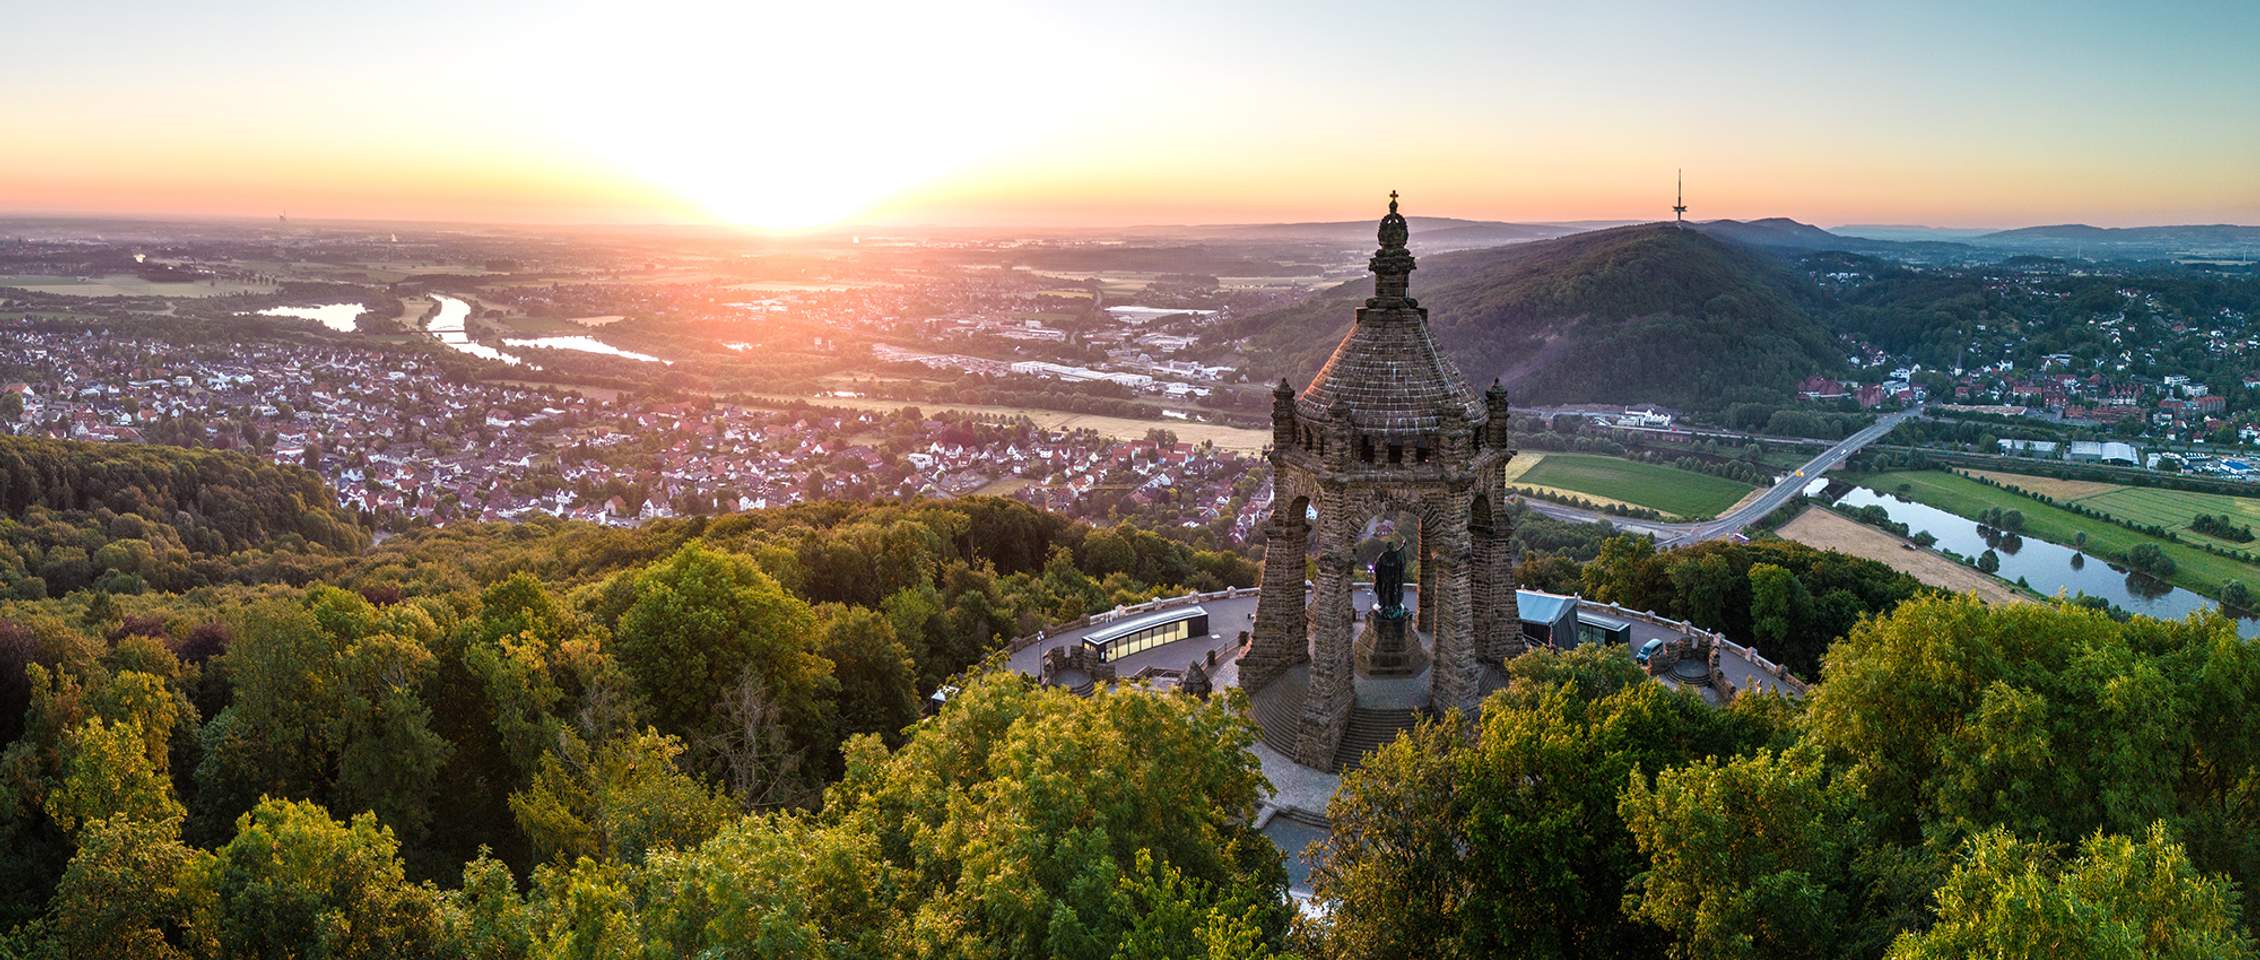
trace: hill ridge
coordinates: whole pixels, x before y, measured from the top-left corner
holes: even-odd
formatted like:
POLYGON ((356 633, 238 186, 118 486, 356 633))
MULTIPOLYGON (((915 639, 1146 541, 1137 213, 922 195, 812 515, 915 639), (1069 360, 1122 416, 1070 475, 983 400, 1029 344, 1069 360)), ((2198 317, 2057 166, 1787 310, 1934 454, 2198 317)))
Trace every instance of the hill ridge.
MULTIPOLYGON (((1706 408, 1735 400, 1785 398, 1797 380, 1810 373, 1838 369, 1842 362, 1833 337, 1806 307, 1812 294, 1799 278, 1764 254, 1700 231, 1655 223, 1588 232, 1524 245, 1426 255, 1413 278, 1413 293, 1428 309, 1436 341, 1476 384, 1499 378, 1524 402, 1651 401, 1706 408)), ((1361 279, 1329 289, 1299 304, 1246 318, 1238 327, 1252 375, 1306 382, 1349 325, 1370 281, 1361 279)))

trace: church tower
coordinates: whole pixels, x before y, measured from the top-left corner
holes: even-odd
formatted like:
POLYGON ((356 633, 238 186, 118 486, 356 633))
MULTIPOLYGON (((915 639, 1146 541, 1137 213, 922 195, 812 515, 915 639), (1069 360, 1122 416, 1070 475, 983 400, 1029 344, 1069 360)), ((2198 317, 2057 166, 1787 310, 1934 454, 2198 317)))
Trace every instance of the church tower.
MULTIPOLYGON (((1377 689, 1358 653, 1359 631, 1375 629, 1365 611, 1353 609, 1356 546, 1372 520, 1389 512, 1417 517, 1417 613, 1412 625, 1424 671, 1427 710, 1475 707, 1485 664, 1497 664, 1520 648, 1503 489, 1504 467, 1511 457, 1507 392, 1496 383, 1479 396, 1431 339, 1427 311, 1408 292, 1415 259, 1407 248, 1409 230, 1393 192, 1370 264, 1375 292, 1356 313, 1354 325, 1311 384, 1298 394, 1284 379, 1274 391, 1272 448, 1275 498, 1251 643, 1240 664, 1239 685, 1255 696, 1265 740, 1306 766, 1330 770, 1357 758, 1340 756, 1344 730, 1361 707, 1361 690, 1377 689), (1306 590, 1305 558, 1315 550, 1315 575, 1306 590)), ((1400 679, 1370 697, 1374 712, 1408 711, 1400 679)))

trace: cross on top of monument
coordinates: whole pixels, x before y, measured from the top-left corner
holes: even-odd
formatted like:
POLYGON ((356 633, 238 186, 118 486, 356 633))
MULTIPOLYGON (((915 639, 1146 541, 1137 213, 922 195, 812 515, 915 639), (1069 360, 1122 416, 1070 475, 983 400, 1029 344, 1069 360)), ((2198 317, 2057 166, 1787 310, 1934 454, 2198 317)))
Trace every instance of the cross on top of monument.
POLYGON ((1397 212, 1399 194, 1396 190, 1392 190, 1389 195, 1390 200, 1389 209, 1391 213, 1397 212))

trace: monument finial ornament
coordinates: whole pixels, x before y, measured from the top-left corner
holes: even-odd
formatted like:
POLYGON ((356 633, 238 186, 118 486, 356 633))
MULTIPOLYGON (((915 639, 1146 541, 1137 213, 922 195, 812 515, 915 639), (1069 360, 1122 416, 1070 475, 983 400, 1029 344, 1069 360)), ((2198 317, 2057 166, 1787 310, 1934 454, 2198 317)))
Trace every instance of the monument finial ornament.
POLYGON ((1398 211, 1398 194, 1392 190, 1388 213, 1381 219, 1378 230, 1379 247, 1369 262, 1369 268, 1376 276, 1376 295, 1369 302, 1368 306, 1411 306, 1417 304, 1407 294, 1409 274, 1415 267, 1415 260, 1406 247, 1410 235, 1407 220, 1398 211))

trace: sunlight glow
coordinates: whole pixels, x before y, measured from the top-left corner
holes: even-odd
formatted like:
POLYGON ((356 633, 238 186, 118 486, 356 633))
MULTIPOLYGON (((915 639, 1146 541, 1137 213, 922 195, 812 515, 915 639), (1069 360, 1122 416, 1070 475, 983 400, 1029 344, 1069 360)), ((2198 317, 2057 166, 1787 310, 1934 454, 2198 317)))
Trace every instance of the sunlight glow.
POLYGON ((647 183, 717 220, 768 230, 798 230, 835 223, 862 213, 884 199, 997 155, 1016 140, 1009 130, 982 121, 983 101, 1009 89, 1013 113, 1042 108, 1044 96, 1009 85, 1003 60, 982 54, 993 49, 1047 49, 1025 16, 967 16, 964 11, 924 5, 877 10, 811 5, 788 7, 674 6, 625 23, 611 18, 575 20, 560 46, 610 50, 602 69, 577 72, 543 100, 557 113, 548 125, 571 132, 571 149, 604 158, 624 176, 647 183), (799 38, 857 36, 854 46, 797 42, 799 38))

